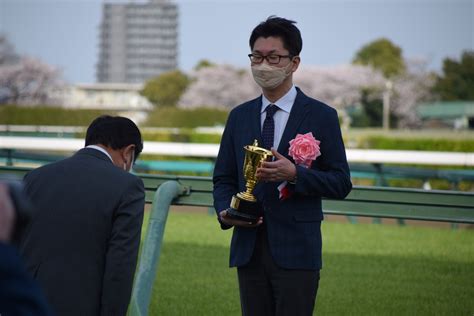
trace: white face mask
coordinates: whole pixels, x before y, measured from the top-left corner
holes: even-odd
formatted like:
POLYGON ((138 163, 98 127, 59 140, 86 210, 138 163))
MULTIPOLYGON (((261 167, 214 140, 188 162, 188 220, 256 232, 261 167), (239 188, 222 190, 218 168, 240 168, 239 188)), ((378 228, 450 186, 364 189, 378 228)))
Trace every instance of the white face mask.
POLYGON ((292 72, 287 72, 287 68, 291 68, 292 63, 291 62, 285 67, 281 68, 274 66, 269 65, 263 62, 260 64, 251 66, 253 77, 257 84, 263 88, 269 89, 273 89, 279 86, 292 72))

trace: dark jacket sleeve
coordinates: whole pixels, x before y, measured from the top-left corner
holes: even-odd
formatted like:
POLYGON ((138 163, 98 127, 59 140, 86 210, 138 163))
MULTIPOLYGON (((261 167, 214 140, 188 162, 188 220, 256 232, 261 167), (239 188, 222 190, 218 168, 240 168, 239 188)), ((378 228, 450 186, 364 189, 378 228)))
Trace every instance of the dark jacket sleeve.
POLYGON ((126 315, 128 306, 130 299, 140 242, 144 208, 145 197, 143 181, 138 177, 131 183, 123 194, 120 204, 114 214, 110 238, 108 242, 102 291, 101 312, 101 316, 117 316, 126 315))
POLYGON ((321 155, 313 163, 312 168, 308 169, 301 166, 297 166, 297 181, 294 189, 296 193, 307 195, 316 195, 331 198, 341 199, 347 196, 352 189, 352 185, 342 137, 336 110, 332 109, 325 113, 324 126, 321 126, 325 136, 320 145, 321 155))
MULTIPOLYGON (((232 197, 238 190, 238 173, 236 160, 236 156, 234 151, 232 131, 235 119, 234 116, 234 110, 230 112, 221 141, 219 151, 214 168, 213 179, 213 189, 214 207, 218 215, 222 211, 229 208, 232 197)), ((228 229, 232 227, 221 223, 221 229, 228 229)))
POLYGON ((0 315, 5 316, 18 316, 35 315, 39 316, 46 315, 52 315, 46 304, 45 299, 39 287, 33 279, 27 275, 16 249, 12 246, 7 245, 0 243, 0 315))

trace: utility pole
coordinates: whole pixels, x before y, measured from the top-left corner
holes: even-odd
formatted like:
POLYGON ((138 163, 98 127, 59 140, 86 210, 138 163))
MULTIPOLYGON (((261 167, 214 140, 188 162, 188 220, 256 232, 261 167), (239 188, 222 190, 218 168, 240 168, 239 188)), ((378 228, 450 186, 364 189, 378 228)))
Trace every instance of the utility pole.
POLYGON ((385 130, 389 130, 390 128, 390 99, 392 91, 392 82, 388 79, 385 84, 385 88, 386 88, 383 94, 383 129, 385 130))

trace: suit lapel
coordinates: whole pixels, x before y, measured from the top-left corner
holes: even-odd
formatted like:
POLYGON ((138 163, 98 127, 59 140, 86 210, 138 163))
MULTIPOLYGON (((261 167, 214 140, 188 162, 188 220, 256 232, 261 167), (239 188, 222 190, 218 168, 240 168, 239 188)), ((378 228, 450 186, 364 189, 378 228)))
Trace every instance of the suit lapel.
MULTIPOLYGON (((250 141, 251 143, 245 145, 251 145, 255 139, 258 141, 259 146, 262 146, 261 125, 261 114, 262 98, 261 96, 254 100, 251 107, 249 111, 251 112, 249 116, 249 125, 251 132, 252 139, 250 141)), ((253 191, 254 196, 261 196, 264 184, 259 181, 253 191)), ((246 124, 243 121, 242 124, 246 124)))
POLYGON ((292 108, 285 128, 280 142, 278 148, 278 152, 288 157, 289 141, 294 138, 301 123, 307 115, 309 111, 307 98, 297 87, 297 96, 294 103, 292 108))
MULTIPOLYGON (((252 144, 254 139, 257 139, 259 146, 263 145, 262 144, 261 129, 261 114, 262 98, 260 95, 260 97, 254 100, 253 105, 250 110, 251 112, 250 116, 251 122, 250 121, 251 134, 254 138, 251 140, 252 144)), ((245 124, 244 122, 241 123, 245 124)))

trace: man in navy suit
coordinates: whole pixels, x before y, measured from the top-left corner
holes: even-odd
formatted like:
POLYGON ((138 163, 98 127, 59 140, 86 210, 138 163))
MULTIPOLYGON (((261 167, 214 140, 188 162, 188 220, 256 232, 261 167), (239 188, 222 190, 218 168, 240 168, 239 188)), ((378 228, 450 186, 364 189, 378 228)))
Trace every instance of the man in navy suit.
POLYGON ((270 17, 254 29, 249 39, 251 68, 255 81, 262 87, 262 95, 233 109, 229 115, 222 138, 214 172, 214 204, 222 229, 234 228, 230 253, 230 267, 237 267, 242 311, 242 315, 311 315, 313 311, 319 282, 319 272, 322 267, 321 250, 322 246, 320 225, 323 218, 321 197, 344 199, 350 191, 352 186, 337 114, 333 108, 306 95, 293 85, 292 74, 299 68, 302 45, 301 34, 293 21, 277 17, 270 17), (254 223, 236 219, 227 212, 233 195, 246 189, 243 171, 244 153, 243 147, 253 143, 254 139, 273 151, 275 161, 263 163, 257 171, 259 182, 253 192, 261 206, 263 215, 254 223), (289 142, 298 134, 305 134, 311 132, 319 142, 321 155, 307 168, 297 164, 289 154, 289 142), (279 196, 278 186, 286 181, 292 194, 283 201, 279 196))
POLYGON ((27 270, 39 283, 53 312, 59 316, 87 315, 116 316, 125 316, 130 299, 139 246, 145 199, 144 185, 142 180, 129 172, 135 160, 143 149, 143 141, 138 127, 128 118, 116 116, 102 116, 95 119, 87 129, 85 147, 69 158, 38 168, 28 173, 24 178, 25 190, 34 207, 31 223, 21 235, 20 252, 25 261, 27 270))

